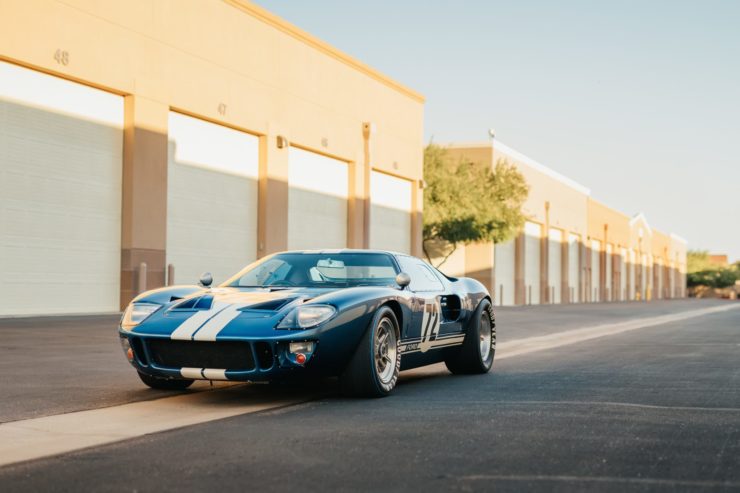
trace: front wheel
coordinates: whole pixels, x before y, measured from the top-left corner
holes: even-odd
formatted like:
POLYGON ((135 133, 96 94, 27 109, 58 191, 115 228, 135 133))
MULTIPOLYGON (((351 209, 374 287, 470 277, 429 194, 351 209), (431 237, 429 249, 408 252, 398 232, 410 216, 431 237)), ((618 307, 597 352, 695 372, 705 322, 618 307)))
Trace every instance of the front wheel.
POLYGON ((389 307, 384 306, 377 311, 370 325, 343 374, 340 377, 340 387, 343 394, 351 396, 378 397, 383 397, 389 394, 396 385, 400 369, 401 355, 399 349, 399 325, 394 313, 389 307))
POLYGON ((190 379, 167 379, 151 376, 141 372, 137 372, 143 383, 152 388, 160 390, 183 390, 189 387, 194 381, 190 379))
POLYGON ((476 374, 487 373, 491 369, 495 353, 496 337, 495 323, 491 303, 487 300, 482 300, 471 318, 462 346, 447 357, 445 363, 448 369, 454 374, 476 374))

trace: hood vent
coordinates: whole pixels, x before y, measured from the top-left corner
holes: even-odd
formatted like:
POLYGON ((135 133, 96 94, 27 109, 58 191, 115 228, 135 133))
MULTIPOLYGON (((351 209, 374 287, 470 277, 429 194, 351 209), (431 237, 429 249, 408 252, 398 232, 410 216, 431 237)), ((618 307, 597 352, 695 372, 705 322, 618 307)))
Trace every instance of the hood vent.
POLYGON ((187 299, 179 303, 172 307, 172 310, 207 310, 211 309, 213 301, 213 295, 204 295, 187 299))
POLYGON ((282 308, 296 299, 297 298, 281 298, 277 299, 268 301, 249 306, 244 308, 243 311, 249 310, 272 311, 276 311, 282 308))

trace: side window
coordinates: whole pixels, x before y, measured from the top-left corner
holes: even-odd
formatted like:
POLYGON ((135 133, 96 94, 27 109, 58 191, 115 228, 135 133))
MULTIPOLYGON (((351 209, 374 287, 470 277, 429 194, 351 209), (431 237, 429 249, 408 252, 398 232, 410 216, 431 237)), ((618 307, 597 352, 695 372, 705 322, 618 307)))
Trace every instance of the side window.
POLYGON ((442 283, 434 273, 431 268, 422 261, 414 258, 402 256, 398 256, 398 260, 402 270, 411 277, 410 290, 416 292, 443 291, 444 288, 442 283))

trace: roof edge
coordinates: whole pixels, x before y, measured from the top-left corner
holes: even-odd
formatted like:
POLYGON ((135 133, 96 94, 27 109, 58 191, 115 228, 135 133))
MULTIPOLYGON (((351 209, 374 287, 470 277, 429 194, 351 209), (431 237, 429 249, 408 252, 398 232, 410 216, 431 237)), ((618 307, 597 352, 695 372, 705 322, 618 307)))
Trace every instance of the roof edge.
POLYGON ((424 96, 420 93, 392 79, 366 64, 333 47, 330 43, 325 42, 248 0, 222 0, 226 3, 245 12, 266 24, 277 29, 331 57, 355 69, 414 100, 421 103, 425 102, 424 96))

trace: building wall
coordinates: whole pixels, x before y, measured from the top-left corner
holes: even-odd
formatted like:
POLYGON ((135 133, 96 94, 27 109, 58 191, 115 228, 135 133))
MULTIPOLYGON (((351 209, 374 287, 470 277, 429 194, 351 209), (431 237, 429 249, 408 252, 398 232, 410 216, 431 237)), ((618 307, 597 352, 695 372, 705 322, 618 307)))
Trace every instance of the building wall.
POLYGON ((347 246, 356 247, 369 246, 370 174, 373 169, 413 181, 411 252, 421 254, 421 219, 422 195, 419 185, 423 171, 423 97, 253 4, 243 0, 129 2, 81 0, 0 0, 0 37, 0 59, 124 96, 123 176, 121 250, 121 303, 125 305, 138 290, 137 268, 144 261, 147 265, 146 287, 163 286, 166 274, 167 214, 168 117, 171 110, 252 134, 259 138, 258 225, 256 252, 258 257, 287 248, 288 153, 290 145, 348 162, 347 246))
POLYGON ((631 217, 592 198, 588 189, 511 148, 497 142, 476 144, 451 144, 447 150, 454 159, 467 159, 492 165, 503 159, 514 166, 522 173, 531 189, 523 208, 529 223, 539 225, 544 233, 554 229, 562 244, 559 259, 559 276, 551 275, 550 256, 558 263, 557 250, 543 233, 539 254, 539 273, 530 272, 537 263, 526 251, 533 248, 532 238, 523 231, 515 240, 514 254, 504 258, 514 266, 497 266, 492 244, 469 245, 465 249, 467 275, 484 283, 493 294, 497 304, 502 285, 509 286, 508 282, 496 279, 495 272, 514 272, 515 297, 506 296, 506 304, 526 304, 533 300, 543 303, 554 303, 643 300, 684 297, 686 247, 680 238, 653 230, 642 213, 631 217), (531 296, 530 287, 539 284, 538 296, 531 296), (550 278, 556 278, 558 286, 554 286, 550 278), (533 282, 539 274, 539 283, 533 282))

